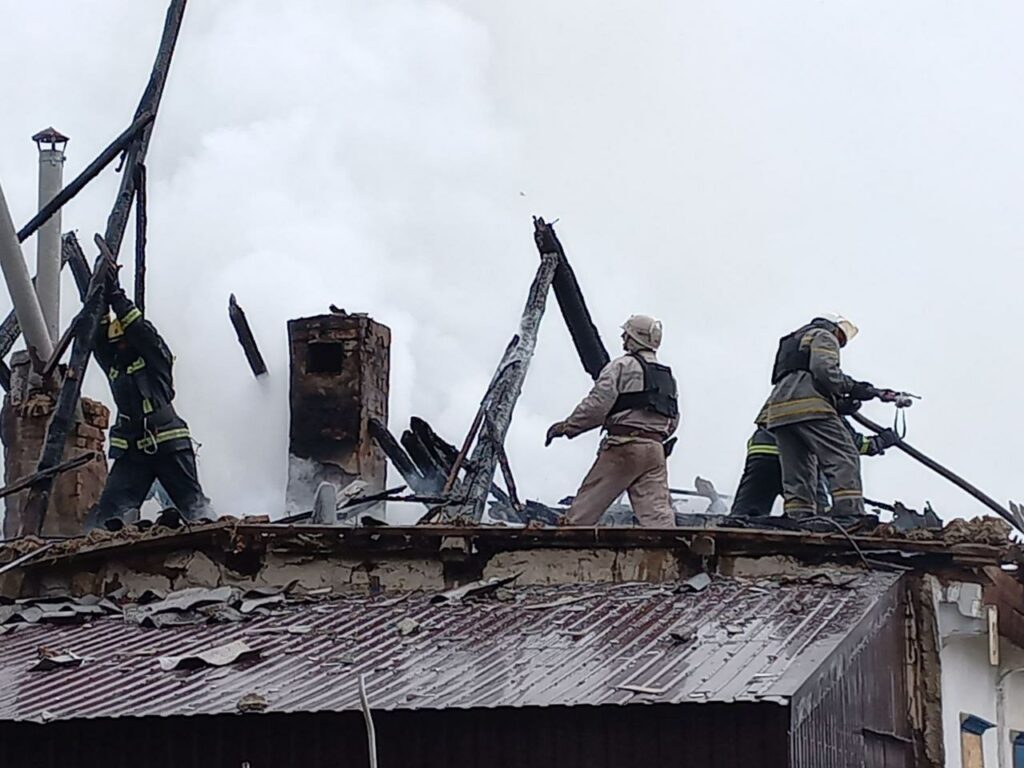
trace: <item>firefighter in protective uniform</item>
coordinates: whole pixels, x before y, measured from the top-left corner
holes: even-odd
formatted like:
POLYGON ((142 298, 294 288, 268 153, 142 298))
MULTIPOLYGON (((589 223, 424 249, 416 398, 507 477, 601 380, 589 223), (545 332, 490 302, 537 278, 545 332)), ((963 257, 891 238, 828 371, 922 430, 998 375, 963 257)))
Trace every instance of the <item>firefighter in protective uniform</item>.
POLYGON ((566 420, 552 424, 547 433, 546 445, 559 436, 571 438, 601 426, 605 431, 595 463, 583 481, 565 517, 565 525, 592 526, 623 491, 627 490, 634 513, 643 527, 674 527, 675 521, 669 491, 664 442, 677 430, 679 418, 677 385, 670 368, 659 363, 656 354, 662 340, 662 324, 645 315, 633 315, 624 323, 622 338, 625 354, 609 362, 600 373, 591 391, 566 420))
POLYGON ((129 299, 117 281, 115 269, 107 298, 114 315, 101 319, 94 352, 96 359, 106 372, 118 412, 110 432, 110 456, 114 461, 100 499, 86 527, 111 526, 141 506, 155 480, 159 480, 181 514, 189 521, 213 516, 199 482, 195 455, 188 426, 171 405, 175 395, 172 375, 173 355, 155 328, 129 299))
POLYGON ((798 518, 818 513, 817 491, 819 470, 827 480, 833 501, 831 514, 838 517, 864 515, 864 508, 858 448, 837 409, 843 398, 863 402, 874 398, 877 392, 870 383, 857 381, 842 372, 839 352, 859 331, 853 323, 838 315, 822 315, 780 340, 772 372, 773 389, 757 420, 758 426, 765 427, 777 441, 781 465, 785 515, 798 518))
MULTIPOLYGON (((763 427, 757 427, 747 444, 747 455, 742 475, 733 500, 730 515, 738 517, 766 517, 770 515, 776 498, 783 494, 782 476, 778 444, 773 434, 763 427)), ((850 433, 861 457, 883 455, 885 450, 898 442, 898 437, 893 430, 887 429, 876 435, 865 435, 857 432, 849 422, 844 419, 844 423, 850 433)), ((819 470, 816 501, 820 509, 826 509, 830 506, 828 481, 819 470)), ((860 404, 855 401, 847 401, 847 405, 840 403, 840 414, 855 411, 860 404)))

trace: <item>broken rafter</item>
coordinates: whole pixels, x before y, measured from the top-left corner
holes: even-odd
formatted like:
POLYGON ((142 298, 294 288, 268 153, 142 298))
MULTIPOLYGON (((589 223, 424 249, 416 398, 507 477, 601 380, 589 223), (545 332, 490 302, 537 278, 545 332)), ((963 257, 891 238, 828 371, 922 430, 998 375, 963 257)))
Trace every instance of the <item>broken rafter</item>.
POLYGON ((82 302, 84 302, 87 295, 92 276, 92 271, 73 231, 63 234, 62 241, 62 260, 66 261, 71 270, 82 302))
MULTIPOLYGON (((86 306, 79 319, 67 373, 61 387, 40 458, 38 471, 46 471, 59 463, 75 413, 86 368, 91 355, 101 315, 106 307, 107 278, 109 270, 114 267, 127 224, 138 179, 137 166, 144 162, 186 5, 186 0, 170 0, 160 44, 150 78, 135 114, 135 120, 150 112, 152 117, 129 148, 119 190, 108 219, 104 237, 95 236, 100 252, 85 301, 86 306)), ((33 486, 25 503, 21 531, 38 534, 42 530, 52 485, 52 478, 33 486)))
POLYGON ((558 262, 557 251, 547 251, 542 254, 541 263, 534 278, 522 316, 518 333, 518 339, 507 362, 503 359, 478 437, 470 459, 471 463, 464 485, 467 503, 453 510, 458 517, 468 517, 479 522, 483 515, 505 439, 516 403, 521 393, 526 374, 536 346, 538 328, 546 306, 546 300, 558 262))
POLYGON ((555 252, 558 256, 558 264, 552 284, 554 293, 584 369, 595 380, 610 358, 586 305, 579 283, 552 225, 547 223, 543 218, 534 217, 535 239, 540 253, 555 252))
POLYGON ((147 233, 146 166, 140 161, 136 166, 135 219, 135 258, 134 281, 134 303, 140 312, 145 312, 146 249, 147 233))
POLYGON ((0 498, 22 491, 45 479, 51 479, 62 473, 85 465, 101 457, 97 452, 91 451, 61 463, 44 471, 38 471, 13 482, 0 489, 0 498))
POLYGON ((243 309, 238 305, 235 295, 231 294, 229 298, 229 318, 233 326, 248 363, 255 377, 259 377, 267 374, 267 368, 256 342, 243 309))
POLYGON ((516 334, 510 341, 487 388, 461 447, 450 469, 446 483, 443 490, 446 494, 453 488, 457 480, 458 474, 476 438, 483 420, 487 406, 490 401, 498 382, 513 363, 514 353, 519 343, 520 337, 516 334))
POLYGON ((368 429, 371 436, 409 486, 417 493, 430 491, 429 485, 412 460, 387 427, 381 422, 375 418, 370 418, 368 422, 368 429))
POLYGON ((105 149, 73 180, 56 195, 24 226, 16 233, 20 242, 24 242, 41 227, 64 205, 68 202, 119 155, 123 153, 138 136, 154 119, 154 113, 147 111, 143 111, 137 115, 132 124, 105 149))
MULTIPOLYGON (((59 464, 65 448, 68 431, 73 422, 83 379, 90 358, 101 316, 105 310, 108 276, 113 264, 109 251, 100 236, 95 236, 102 251, 97 260, 83 309, 78 317, 69 365, 48 427, 37 470, 39 474, 47 473, 59 464)), ((53 481, 52 474, 33 486, 23 508, 20 535, 39 534, 42 529, 53 481)))

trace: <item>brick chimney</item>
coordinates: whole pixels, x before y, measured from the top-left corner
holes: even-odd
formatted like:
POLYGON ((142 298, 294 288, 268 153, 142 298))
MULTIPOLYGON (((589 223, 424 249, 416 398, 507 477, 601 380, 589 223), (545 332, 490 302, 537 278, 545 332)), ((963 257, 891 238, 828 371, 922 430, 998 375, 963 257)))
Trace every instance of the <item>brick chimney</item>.
POLYGON ((368 482, 368 492, 383 490, 386 478, 386 457, 369 435, 368 422, 371 417, 387 423, 390 357, 390 329, 364 314, 350 314, 339 311, 330 314, 292 320, 288 324, 290 351, 290 423, 289 464, 286 507, 289 514, 311 510, 317 487, 323 481, 331 482, 340 490, 357 478, 368 482))
MULTIPOLYGON (((85 516, 99 498, 107 479, 107 465, 104 456, 105 430, 109 424, 109 410, 102 403, 82 397, 80 414, 68 436, 63 459, 67 460, 91 451, 99 452, 101 459, 59 475, 54 483, 42 533, 48 536, 72 536, 81 534, 85 516)), ((10 393, 5 396, 0 417, 0 435, 5 449, 4 464, 5 483, 11 483, 36 471, 48 424, 56 403, 56 394, 52 388, 40 384, 32 373, 29 357, 25 351, 12 355, 12 373, 10 393)), ((15 536, 20 528, 22 507, 28 490, 5 497, 4 538, 15 536)))

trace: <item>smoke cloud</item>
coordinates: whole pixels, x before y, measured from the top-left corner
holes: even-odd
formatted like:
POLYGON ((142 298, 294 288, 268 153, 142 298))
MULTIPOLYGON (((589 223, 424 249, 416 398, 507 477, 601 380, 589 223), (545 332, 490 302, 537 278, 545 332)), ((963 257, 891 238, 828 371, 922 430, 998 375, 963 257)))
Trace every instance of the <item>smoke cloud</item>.
MULTIPOLYGON (((638 311, 665 321, 664 360, 675 368, 683 391, 683 428, 670 467, 673 485, 688 486, 698 472, 731 494, 742 465, 744 444, 763 398, 777 338, 821 311, 844 311, 862 327, 844 362, 862 378, 926 395, 911 413, 911 439, 1001 499, 1016 494, 1016 383, 1022 368, 1005 331, 1020 325, 1021 229, 1016 190, 1024 162, 1019 141, 1024 114, 1012 99, 1024 58, 1012 37, 1024 11, 1005 1, 961 12, 916 1, 899 10, 879 1, 841 9, 802 1, 783 9, 745 0, 710 6, 657 2, 629 11, 581 2, 488 4, 402 0, 350 3, 192 0, 150 150, 149 314, 177 354, 178 405, 200 442, 200 473, 221 513, 282 513, 287 449, 287 319, 326 311, 329 303, 370 314, 393 329, 391 423, 396 432, 420 414, 451 442, 460 441, 519 315, 536 262, 529 215, 554 218, 606 342, 613 347, 620 321, 638 311), (265 381, 253 381, 227 318, 227 297, 233 291, 246 311, 271 372, 265 381)), ((57 1, 43 18, 29 3, 0 0, 0 68, 8 74, 0 139, 0 179, 19 223, 34 212, 36 163, 29 135, 50 124, 70 135, 68 179, 129 122, 148 75, 164 18, 162 3, 57 1)), ((509 439, 509 453, 522 493, 551 502, 575 490, 596 449, 595 435, 542 448, 546 425, 565 416, 588 386, 552 300, 509 439)), ((977 504, 898 454, 864 463, 868 494, 918 505, 929 497, 945 515, 977 513, 977 504)), ((83 244, 103 227, 118 179, 109 171, 65 211, 64 228, 78 228, 83 244)), ((105 381, 92 369, 86 393, 109 402, 105 381)), ((78 301, 65 277, 64 322, 78 301)))

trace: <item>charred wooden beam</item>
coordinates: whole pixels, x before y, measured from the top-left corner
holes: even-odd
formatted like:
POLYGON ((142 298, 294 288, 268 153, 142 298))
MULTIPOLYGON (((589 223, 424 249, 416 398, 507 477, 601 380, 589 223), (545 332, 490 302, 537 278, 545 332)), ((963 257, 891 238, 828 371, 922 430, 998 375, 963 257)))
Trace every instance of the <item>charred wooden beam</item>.
POLYGON ((136 141, 130 144, 118 193, 107 223, 104 239, 116 261, 131 210, 136 189, 137 175, 135 170, 138 164, 144 163, 173 54, 186 5, 186 0, 171 0, 167 11, 163 33, 149 81, 141 99, 135 115, 136 120, 149 111, 154 117, 142 129, 136 141))
POLYGON ((48 377, 54 371, 73 340, 76 328, 80 315, 79 313, 71 322, 55 346, 53 353, 49 359, 44 364, 41 370, 41 376, 44 378, 48 377))
MULTIPOLYGON (((155 62, 147 85, 135 114, 136 121, 148 112, 153 115, 130 146, 118 193, 108 219, 104 238, 96 235, 96 243, 100 250, 85 301, 86 306, 78 322, 69 365, 47 432, 38 467, 41 472, 56 466, 60 461, 77 406, 85 371, 92 351, 101 315, 106 310, 108 273, 114 268, 134 198, 138 176, 135 168, 144 162, 186 5, 186 0, 171 0, 155 62)), ((25 503, 22 525, 23 532, 38 534, 42 529, 52 487, 51 479, 42 481, 31 489, 25 503)))
POLYGON ((444 489, 445 493, 449 492, 455 485, 458 475, 475 440, 483 420, 486 408, 492 397, 497 383, 512 364, 514 353, 519 343, 519 336, 515 335, 510 341, 486 390, 466 436, 451 468, 444 489))
POLYGON ((420 440, 434 458, 436 463, 444 468, 445 476, 458 455, 458 448, 441 438, 425 420, 419 417, 413 416, 410 420, 410 429, 420 440))
POLYGON ((446 473, 443 465, 436 455, 424 442, 421 437, 410 429, 404 431, 401 437, 401 444, 424 478, 425 484, 425 492, 436 495, 441 493, 445 483, 446 473))
POLYGON ((145 312, 146 247, 147 235, 147 208, 146 167, 144 163, 139 162, 136 167, 135 222, 135 258, 134 281, 134 303, 141 312, 145 312))
POLYGON ((554 252, 558 255, 558 264, 552 284, 555 296, 583 366, 594 380, 611 358, 603 343, 585 302, 579 283, 553 227, 542 218, 534 217, 535 241, 541 254, 554 252))
POLYGON ((72 272, 80 298, 84 303, 92 277, 92 271, 77 239, 76 235, 70 231, 62 236, 62 260, 66 261, 72 272))
POLYGON ((155 112, 143 111, 137 115, 130 126, 123 132, 105 149, 74 179, 55 196, 31 219, 17 233, 20 242, 24 242, 42 226, 62 207, 74 197, 94 178, 137 139, 139 135, 154 120, 155 112))
POLYGON ((514 509, 523 510, 523 505, 519 499, 516 485, 509 461, 503 444, 499 449, 498 456, 498 460, 501 468, 507 491, 507 497, 511 505, 514 509))
POLYGON ((9 392, 11 384, 11 369, 5 364, 7 363, 0 362, 0 384, 5 392, 9 392))
POLYGON ((64 472, 76 469, 97 459, 101 456, 96 452, 89 452, 61 463, 44 471, 38 471, 0 488, 0 498, 16 493, 33 486, 41 481, 54 478, 64 472))
MULTIPOLYGON (((97 259, 84 307, 76 323, 76 331, 67 372, 59 393, 40 456, 37 473, 46 473, 59 465, 65 448, 68 431, 73 422, 84 376, 93 348, 101 317, 107 306, 108 277, 113 266, 112 255, 100 235, 95 235, 102 254, 97 259)), ((42 528, 52 488, 53 475, 49 475, 32 487, 25 502, 19 535, 38 535, 42 528)))
POLYGON ((231 294, 229 298, 229 318, 233 326, 248 363, 255 377, 267 374, 267 368, 256 342, 243 309, 238 305, 235 295, 231 294))
POLYGON ((371 417, 368 422, 368 428, 371 436, 379 446, 406 482, 416 493, 427 492, 429 488, 429 484, 417 468, 413 461, 385 425, 377 419, 371 417))
POLYGON ((546 300, 558 262, 557 251, 552 250, 542 254, 541 262, 530 289, 518 332, 518 341, 511 353, 511 358, 500 367, 493 393, 487 406, 475 447, 471 455, 471 466, 464 485, 467 503, 450 511, 457 517, 469 517, 478 522, 484 513, 499 458, 517 401, 521 393, 526 374, 536 346, 538 328, 546 306, 546 300))

